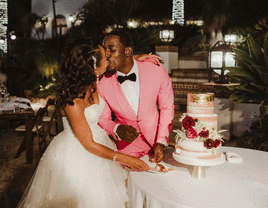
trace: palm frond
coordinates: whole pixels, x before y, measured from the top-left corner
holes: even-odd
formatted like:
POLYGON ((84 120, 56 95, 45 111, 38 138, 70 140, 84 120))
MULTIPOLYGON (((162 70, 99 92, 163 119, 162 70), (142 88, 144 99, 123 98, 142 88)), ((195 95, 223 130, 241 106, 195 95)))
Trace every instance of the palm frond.
POLYGON ((258 63, 262 64, 260 65, 265 65, 264 56, 264 55, 261 48, 257 43, 251 36, 248 40, 249 53, 251 58, 258 63))
POLYGON ((239 72, 237 71, 233 71, 235 72, 229 72, 227 75, 227 76, 238 79, 241 78, 241 80, 254 82, 255 80, 253 76, 252 78, 252 75, 243 71, 239 72))
POLYGON ((254 90, 254 87, 249 84, 242 84, 244 85, 239 85, 237 88, 238 90, 251 93, 254 94, 258 93, 257 92, 256 87, 254 90))
POLYGON ((264 40, 264 46, 263 44, 264 50, 264 54, 266 66, 268 69, 268 33, 267 33, 264 40))

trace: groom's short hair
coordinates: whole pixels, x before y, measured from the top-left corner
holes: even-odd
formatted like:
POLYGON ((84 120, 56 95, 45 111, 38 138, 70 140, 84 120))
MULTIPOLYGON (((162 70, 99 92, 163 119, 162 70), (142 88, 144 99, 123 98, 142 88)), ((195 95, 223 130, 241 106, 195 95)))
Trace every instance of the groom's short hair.
POLYGON ((125 47, 129 47, 133 48, 133 43, 132 39, 128 33, 124 31, 120 30, 115 30, 111 32, 106 35, 106 37, 110 35, 115 35, 120 37, 120 43, 125 47))

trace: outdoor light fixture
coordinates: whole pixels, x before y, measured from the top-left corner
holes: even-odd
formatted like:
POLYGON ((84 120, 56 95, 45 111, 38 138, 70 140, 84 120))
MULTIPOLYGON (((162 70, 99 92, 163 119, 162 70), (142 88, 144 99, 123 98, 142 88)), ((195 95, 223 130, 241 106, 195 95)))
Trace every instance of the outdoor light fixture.
POLYGON ((15 32, 13 30, 10 34, 10 38, 11 40, 15 40, 16 38, 15 32))
POLYGON ((131 20, 127 22, 128 26, 128 27, 133 28, 137 28, 138 26, 138 22, 134 20, 131 20))
POLYGON ((72 15, 70 15, 69 18, 68 18, 70 22, 73 22, 74 20, 74 16, 72 15))
POLYGON ((75 22, 75 16, 74 15, 70 15, 68 18, 69 22, 71 23, 71 27, 73 27, 75 22))
POLYGON ((171 42, 174 38, 174 30, 161 30, 159 36, 160 34, 160 37, 161 41, 166 42, 171 42))
POLYGON ((228 67, 232 67, 235 66, 235 61, 233 55, 234 54, 231 49, 231 46, 221 41, 219 41, 210 49, 209 54, 209 65, 210 69, 209 74, 209 81, 212 81, 212 71, 213 71, 218 74, 219 74, 219 79, 214 81, 216 82, 214 83, 225 84, 223 83, 228 83, 228 81, 225 76, 228 72, 229 71, 224 68, 228 67))
POLYGON ((233 34, 228 34, 224 36, 224 41, 229 44, 232 45, 237 42, 238 38, 237 35, 233 34))

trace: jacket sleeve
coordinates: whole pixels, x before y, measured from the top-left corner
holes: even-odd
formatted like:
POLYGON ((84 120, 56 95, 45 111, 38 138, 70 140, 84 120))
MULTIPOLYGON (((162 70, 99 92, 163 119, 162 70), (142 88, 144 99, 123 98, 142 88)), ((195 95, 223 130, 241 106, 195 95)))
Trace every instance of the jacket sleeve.
POLYGON ((161 64, 161 70, 162 68, 161 75, 162 73, 161 80, 161 84, 160 89, 158 95, 158 103, 160 111, 160 116, 158 126, 157 138, 157 142, 165 144, 166 143, 167 144, 169 139, 169 135, 173 126, 174 112, 175 105, 174 104, 174 96, 171 79, 170 78, 165 68, 161 64))

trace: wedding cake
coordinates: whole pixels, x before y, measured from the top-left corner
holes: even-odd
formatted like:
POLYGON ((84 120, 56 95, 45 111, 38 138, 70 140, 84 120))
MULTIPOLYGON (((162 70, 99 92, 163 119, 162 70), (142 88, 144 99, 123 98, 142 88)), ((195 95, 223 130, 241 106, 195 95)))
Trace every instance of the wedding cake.
POLYGON ((195 163, 192 165, 202 164, 202 161, 211 161, 216 160, 222 157, 221 149, 222 137, 217 131, 218 119, 217 114, 214 114, 214 93, 202 93, 198 94, 194 93, 187 93, 187 111, 182 116, 180 120, 182 124, 182 130, 174 130, 177 134, 175 137, 176 142, 176 146, 175 157, 178 157, 180 162, 188 164, 195 163))

